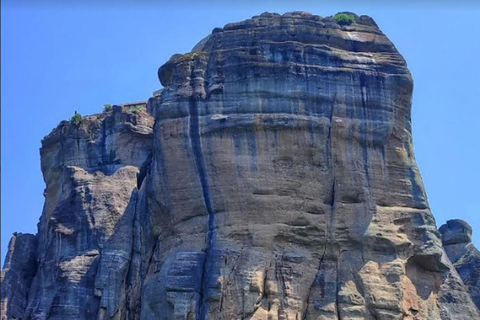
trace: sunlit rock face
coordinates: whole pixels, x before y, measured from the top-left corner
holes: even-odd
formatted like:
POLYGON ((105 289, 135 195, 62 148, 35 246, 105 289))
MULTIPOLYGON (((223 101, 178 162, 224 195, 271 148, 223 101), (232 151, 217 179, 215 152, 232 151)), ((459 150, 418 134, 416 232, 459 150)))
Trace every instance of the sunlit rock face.
POLYGON ((161 96, 149 100, 149 108, 156 117, 151 181, 149 192, 149 210, 158 242, 142 299, 142 318, 219 319, 463 319, 478 315, 461 281, 444 253, 413 154, 410 113, 413 81, 403 58, 370 17, 362 16, 351 26, 340 26, 335 20, 302 13, 284 14, 265 14, 215 30, 187 55, 174 55, 159 71, 159 77, 165 88, 161 96))
POLYGON ((281 15, 268 13, 216 29, 187 55, 175 55, 157 71, 164 89, 147 102, 148 114, 144 107, 116 106, 103 113, 83 118, 79 124, 63 122, 42 141, 41 156, 46 198, 37 235, 17 234, 12 239, 2 276, 2 319, 73 319, 128 320, 172 319, 371 320, 452 320, 479 319, 478 312, 462 280, 445 253, 429 207, 413 152, 410 113, 413 82, 403 58, 370 17, 356 15, 354 24, 340 25, 336 20, 298 12, 281 15))

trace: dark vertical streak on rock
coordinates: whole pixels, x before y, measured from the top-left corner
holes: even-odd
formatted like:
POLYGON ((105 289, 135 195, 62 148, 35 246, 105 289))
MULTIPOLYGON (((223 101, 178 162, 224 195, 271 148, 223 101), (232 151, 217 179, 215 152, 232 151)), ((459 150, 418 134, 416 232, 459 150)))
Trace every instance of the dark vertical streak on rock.
POLYGON ((310 297, 312 289, 312 288, 317 281, 317 279, 319 276, 320 271, 322 267, 323 262, 326 254, 327 248, 327 242, 326 240, 323 250, 323 252, 318 264, 317 272, 313 281, 309 288, 309 290, 307 296, 307 300, 306 305, 302 319, 302 320, 306 320, 307 318, 308 311, 308 307, 310 303, 310 297))
POLYGON ((330 121, 328 130, 327 139, 326 144, 327 142, 327 149, 326 147, 327 153, 326 159, 327 161, 327 168, 330 169, 333 167, 333 162, 332 147, 331 134, 333 123, 333 104, 332 104, 329 117, 330 119, 329 118, 330 121))
MULTIPOLYGON (((335 165, 333 152, 334 148, 332 138, 333 122, 334 104, 332 104, 331 112, 330 117, 330 125, 328 135, 328 140, 329 146, 328 150, 330 161, 329 159, 330 164, 329 168, 332 174, 332 185, 330 203, 330 220, 327 226, 327 236, 324 253, 323 255, 325 256, 327 249, 330 250, 330 254, 333 256, 334 247, 333 245, 335 241, 334 236, 335 238, 335 222, 336 200, 336 190, 335 165)), ((338 315, 338 261, 337 259, 336 267, 337 277, 336 282, 337 284, 335 300, 336 311, 338 315)), ((320 262, 318 272, 320 272, 324 257, 322 257, 321 264, 320 262)), ((336 102, 336 93, 334 101, 336 102)), ((340 319, 338 316, 338 320, 340 319)))
POLYGON ((360 139, 364 161, 363 160, 365 173, 367 180, 368 186, 372 185, 371 184, 370 179, 369 160, 368 151, 367 128, 367 120, 369 120, 367 114, 367 101, 366 92, 367 88, 366 84, 365 75, 364 73, 360 73, 359 77, 362 106, 363 119, 361 127, 363 127, 361 130, 360 135, 365 134, 362 136, 360 136, 360 139))
MULTIPOLYGON (((130 245, 129 262, 125 274, 123 281, 123 288, 125 296, 125 305, 123 306, 125 309, 125 314, 123 315, 125 318, 129 318, 129 314, 133 311, 129 309, 131 305, 130 300, 131 290, 129 280, 132 276, 132 271, 133 267, 132 266, 134 262, 133 255, 134 257, 134 248, 135 244, 134 242, 137 237, 136 233, 136 229, 135 227, 137 219, 138 211, 137 206, 138 208, 139 194, 139 189, 132 191, 132 197, 135 197, 134 213, 131 222, 131 235, 132 239, 130 245)), ((119 306, 119 310, 121 310, 122 306, 119 306)))
POLYGON ((142 167, 141 167, 137 176, 137 189, 140 190, 141 186, 147 175, 150 170, 150 165, 152 161, 152 154, 150 154, 142 167))
POLYGON ((337 258, 336 267, 336 289, 335 306, 337 318, 337 320, 341 320, 339 305, 339 285, 340 287, 338 272, 338 260, 337 258))
POLYGON ((80 124, 78 124, 76 128, 76 141, 78 150, 80 150, 80 143, 79 128, 80 124))
POLYGON ((102 165, 106 164, 107 159, 106 144, 106 120, 102 122, 102 151, 101 149, 102 154, 101 163, 100 165, 102 165))
MULTIPOLYGON (((330 120, 327 137, 326 146, 326 162, 327 168, 331 173, 331 191, 329 199, 325 199, 325 203, 329 205, 330 209, 330 215, 327 221, 324 246, 322 255, 319 261, 316 275, 309 289, 307 301, 302 320, 308 319, 308 307, 311 302, 312 288, 314 286, 322 286, 320 278, 324 276, 322 273, 322 267, 326 260, 336 255, 333 254, 334 246, 333 248, 335 232, 334 234, 336 202, 335 198, 337 193, 336 187, 335 170, 334 157, 333 152, 334 148, 332 138, 334 107, 334 106, 333 102, 330 109, 329 120, 330 120)), ((337 304, 338 297, 334 297, 337 304)), ((333 100, 336 101, 336 94, 333 100)))
MULTIPOLYGON (((203 199, 208 215, 208 222, 207 241, 205 250, 206 254, 203 264, 202 282, 199 294, 200 294, 200 312, 199 319, 205 319, 206 317, 207 310, 205 293, 207 284, 207 264, 210 257, 214 240, 214 215, 211 201, 210 190, 206 171, 205 162, 202 150, 199 123, 198 108, 197 101, 193 95, 189 98, 189 135, 197 171, 201 186, 203 199)), ((191 77, 193 80, 193 71, 191 77)))
POLYGON ((254 130, 254 128, 250 128, 252 129, 246 131, 246 141, 247 139, 249 157, 251 165, 253 171, 258 171, 257 156, 256 138, 254 130))
POLYGON ((332 188, 330 201, 329 205, 330 204, 331 213, 333 214, 334 213, 335 201, 335 181, 333 181, 332 186, 332 188))

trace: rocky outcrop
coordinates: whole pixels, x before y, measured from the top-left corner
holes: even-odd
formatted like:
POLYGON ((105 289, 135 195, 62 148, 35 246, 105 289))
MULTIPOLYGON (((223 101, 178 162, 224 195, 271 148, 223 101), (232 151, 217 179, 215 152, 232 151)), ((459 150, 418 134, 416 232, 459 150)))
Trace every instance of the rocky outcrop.
POLYGON ((11 239, 9 245, 4 267, 1 273, 1 300, 2 320, 6 319, 4 312, 8 310, 9 314, 22 315, 26 307, 29 289, 33 278, 37 270, 36 255, 37 240, 35 236, 30 234, 15 233, 11 239))
POLYGON ((458 220, 450 220, 439 229, 442 235, 442 239, 445 250, 448 256, 468 289, 473 300, 479 310, 480 308, 480 251, 476 248, 472 242, 472 229, 469 224, 464 221, 456 219, 458 220))
MULTIPOLYGON (((44 210, 38 226, 38 234, 12 238, 11 254, 2 284, 2 304, 15 303, 16 308, 8 307, 2 313, 2 318, 31 319, 93 319, 107 306, 115 305, 117 309, 124 305, 127 293, 123 283, 127 281, 127 270, 134 264, 132 251, 134 235, 147 226, 147 222, 141 226, 135 220, 137 209, 141 208, 139 193, 151 159, 153 118, 147 114, 145 107, 138 110, 115 105, 110 112, 85 117, 77 124, 64 121, 43 140, 41 151, 42 170, 46 184, 44 210), (29 254, 36 253, 33 262, 20 261, 22 268, 14 268, 15 257, 22 256, 27 249, 29 254), (26 290, 21 286, 3 286, 8 277, 21 279, 26 285, 26 290), (25 238, 29 240, 29 246, 17 242, 25 238), (24 297, 21 305, 18 301, 20 296, 24 297), (34 244, 39 240, 36 252, 34 244), (35 269, 25 268, 35 265, 35 269), (16 250, 22 250, 17 255, 16 250)), ((139 241, 142 236, 135 236, 139 241)))
POLYGON ((430 210, 413 152, 410 115, 413 81, 403 58, 369 16, 356 16, 353 25, 339 24, 335 19, 298 12, 281 15, 268 13, 216 29, 187 55, 175 55, 157 72, 164 89, 148 100, 147 109, 156 121, 143 110, 115 106, 112 112, 85 118, 79 125, 64 123, 47 136, 42 145, 42 168, 47 186, 45 206, 39 226, 35 274, 27 293, 2 293, 2 301, 13 294, 26 297, 16 310, 6 308, 6 315, 24 319, 460 319, 477 319, 478 313, 468 291, 443 250, 441 239, 430 210))

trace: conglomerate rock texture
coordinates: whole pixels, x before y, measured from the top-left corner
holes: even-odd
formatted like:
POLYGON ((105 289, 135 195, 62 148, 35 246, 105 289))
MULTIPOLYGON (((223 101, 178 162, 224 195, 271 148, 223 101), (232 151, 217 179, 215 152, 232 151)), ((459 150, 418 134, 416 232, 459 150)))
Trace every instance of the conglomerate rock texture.
POLYGON ((442 248, 442 241, 429 207, 413 152, 410 113, 413 82, 403 58, 370 17, 361 16, 351 25, 341 25, 331 18, 297 12, 281 15, 268 13, 216 29, 187 55, 174 55, 158 72, 164 90, 148 100, 147 111, 117 106, 110 112, 85 118, 80 125, 62 123, 42 143, 42 168, 47 186, 45 204, 37 236, 14 236, 2 280, 2 318, 33 319, 351 319, 480 319, 469 292, 442 248))

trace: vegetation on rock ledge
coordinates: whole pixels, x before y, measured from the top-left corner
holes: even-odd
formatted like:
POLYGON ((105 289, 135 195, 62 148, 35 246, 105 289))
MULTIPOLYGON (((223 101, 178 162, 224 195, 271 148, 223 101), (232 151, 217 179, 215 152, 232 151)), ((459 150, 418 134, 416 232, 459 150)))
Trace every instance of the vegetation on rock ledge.
POLYGON ((134 114, 136 114, 140 111, 141 107, 139 106, 135 107, 133 107, 131 108, 131 112, 134 114))
POLYGON ((75 125, 79 125, 83 120, 83 118, 80 114, 75 111, 75 113, 70 120, 70 123, 75 125))
POLYGON ((108 112, 112 111, 113 108, 111 104, 104 104, 103 112, 108 112))
POLYGON ((355 22, 356 20, 356 18, 354 14, 346 13, 336 13, 333 18, 335 19, 338 24, 343 25, 349 25, 355 22))

